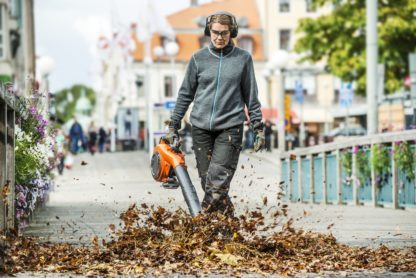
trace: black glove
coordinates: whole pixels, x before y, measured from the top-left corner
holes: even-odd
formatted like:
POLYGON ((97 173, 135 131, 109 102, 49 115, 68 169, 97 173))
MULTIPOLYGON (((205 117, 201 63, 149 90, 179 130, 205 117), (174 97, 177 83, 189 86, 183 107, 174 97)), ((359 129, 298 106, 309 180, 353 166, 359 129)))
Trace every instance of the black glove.
POLYGON ((264 126, 262 122, 257 122, 252 125, 253 130, 255 135, 254 146, 254 151, 257 152, 261 150, 262 150, 265 145, 265 141, 264 126))
POLYGON ((178 131, 180 128, 180 124, 175 124, 171 121, 167 121, 166 123, 168 124, 168 131, 165 137, 165 138, 171 145, 176 142, 179 141, 179 135, 178 131))

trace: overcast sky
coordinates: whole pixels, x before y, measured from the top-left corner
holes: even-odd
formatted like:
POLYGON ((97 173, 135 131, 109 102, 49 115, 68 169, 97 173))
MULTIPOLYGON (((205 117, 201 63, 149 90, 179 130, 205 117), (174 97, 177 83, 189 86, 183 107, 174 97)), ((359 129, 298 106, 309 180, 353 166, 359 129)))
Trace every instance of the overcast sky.
MULTIPOLYGON (((52 92, 80 83, 97 88, 99 83, 99 69, 96 49, 98 36, 111 34, 111 22, 117 22, 123 26, 129 26, 131 22, 137 22, 140 8, 144 0, 35 0, 35 9, 36 55, 48 55, 55 60, 55 66, 50 75, 50 88, 52 92)), ((150 0, 154 2, 161 15, 165 16, 188 7, 191 0, 150 0)), ((199 4, 213 1, 211 0, 199 0, 199 4)))

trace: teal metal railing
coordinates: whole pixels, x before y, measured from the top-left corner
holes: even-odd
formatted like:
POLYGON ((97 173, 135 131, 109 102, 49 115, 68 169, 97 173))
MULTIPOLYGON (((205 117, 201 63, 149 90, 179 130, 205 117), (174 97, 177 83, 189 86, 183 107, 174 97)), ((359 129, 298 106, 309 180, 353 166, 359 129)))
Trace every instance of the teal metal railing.
POLYGON ((14 96, 8 95, 2 83, 0 83, 0 230, 14 228, 15 223, 14 219, 15 189, 15 155, 14 151, 15 147, 15 135, 14 137, 15 129, 15 109, 14 96))
POLYGON ((364 204, 396 208, 405 208, 416 207, 416 129, 401 132, 387 133, 361 137, 354 137, 341 142, 329 143, 307 148, 301 148, 283 153, 280 157, 281 178, 285 193, 285 200, 293 202, 302 202, 326 204, 348 204, 357 205, 364 204), (407 169, 401 168, 398 160, 394 153, 398 154, 400 146, 405 143, 410 147, 410 152, 404 153, 408 162, 407 169), (376 146, 385 150, 384 172, 379 171, 380 166, 376 166, 373 162, 379 159, 373 148, 376 146), (409 176, 409 166, 412 173, 409 176))

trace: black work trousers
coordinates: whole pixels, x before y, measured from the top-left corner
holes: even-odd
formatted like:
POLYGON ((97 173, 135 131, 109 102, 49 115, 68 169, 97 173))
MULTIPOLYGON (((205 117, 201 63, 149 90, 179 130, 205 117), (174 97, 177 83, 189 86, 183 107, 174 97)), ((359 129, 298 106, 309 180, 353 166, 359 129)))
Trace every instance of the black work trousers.
POLYGON ((228 194, 231 181, 234 175, 237 166, 242 144, 243 132, 243 124, 235 127, 219 131, 211 131, 198 128, 193 125, 192 132, 193 148, 195 153, 198 171, 202 187, 205 193, 202 203, 202 208, 208 212, 219 211, 228 215, 233 215, 233 205, 228 194))

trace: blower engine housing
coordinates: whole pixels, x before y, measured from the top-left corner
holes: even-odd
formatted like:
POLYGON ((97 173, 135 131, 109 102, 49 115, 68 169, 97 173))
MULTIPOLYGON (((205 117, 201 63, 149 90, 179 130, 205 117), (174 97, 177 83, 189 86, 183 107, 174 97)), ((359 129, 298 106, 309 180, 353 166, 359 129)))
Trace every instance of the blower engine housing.
POLYGON ((190 179, 185 162, 184 155, 179 149, 179 144, 177 143, 170 145, 167 140, 162 137, 159 144, 154 149, 151 161, 151 174, 156 181, 161 182, 164 188, 172 189, 180 186, 184 197, 192 216, 197 215, 202 209, 195 188, 190 179))

